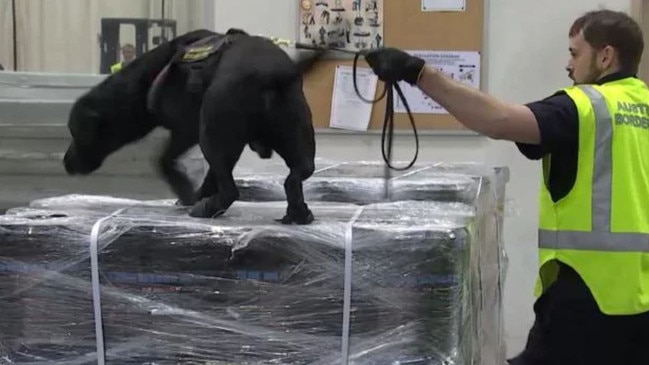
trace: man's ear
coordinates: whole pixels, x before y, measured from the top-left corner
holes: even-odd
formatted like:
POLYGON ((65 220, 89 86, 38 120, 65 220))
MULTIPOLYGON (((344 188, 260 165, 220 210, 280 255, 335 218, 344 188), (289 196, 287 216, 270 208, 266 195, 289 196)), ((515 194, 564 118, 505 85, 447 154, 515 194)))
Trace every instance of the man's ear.
POLYGON ((600 54, 599 60, 600 62, 600 66, 604 69, 609 69, 614 66, 614 63, 617 57, 617 51, 612 46, 608 45, 601 49, 600 54))

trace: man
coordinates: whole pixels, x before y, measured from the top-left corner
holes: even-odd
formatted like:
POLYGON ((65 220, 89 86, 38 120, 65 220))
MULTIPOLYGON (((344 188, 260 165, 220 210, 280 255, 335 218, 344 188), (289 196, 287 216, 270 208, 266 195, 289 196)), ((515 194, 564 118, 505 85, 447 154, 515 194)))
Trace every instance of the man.
POLYGON ((123 61, 117 63, 111 66, 111 73, 114 73, 120 70, 134 60, 136 55, 135 48, 132 44, 126 43, 121 49, 123 61))
POLYGON ((587 12, 575 21, 569 30, 570 60, 566 69, 575 85, 564 89, 543 100, 523 105, 508 103, 454 81, 433 69, 425 67, 424 61, 395 48, 378 49, 367 53, 366 60, 381 80, 404 80, 418 87, 452 114, 466 127, 492 138, 516 142, 519 149, 529 159, 543 159, 542 187, 540 194, 539 265, 538 298, 534 306, 536 320, 530 332, 525 350, 509 363, 530 365, 587 364, 649 364, 649 91, 645 83, 635 77, 643 49, 643 36, 639 25, 626 14, 608 10, 587 12))

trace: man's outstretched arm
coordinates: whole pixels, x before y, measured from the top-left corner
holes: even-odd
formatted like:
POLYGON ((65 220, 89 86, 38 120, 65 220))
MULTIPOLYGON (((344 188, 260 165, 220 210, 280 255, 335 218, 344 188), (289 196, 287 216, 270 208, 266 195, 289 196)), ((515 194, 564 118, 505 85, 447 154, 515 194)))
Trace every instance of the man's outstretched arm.
POLYGON ((527 106, 503 102, 485 93, 462 84, 425 65, 425 61, 396 48, 380 48, 371 50, 365 54, 365 59, 378 77, 384 81, 405 81, 410 84, 418 86, 422 91, 442 106, 461 123, 468 128, 495 139, 503 139, 532 145, 541 143, 541 133, 535 116, 527 106))
POLYGON ((535 116, 527 106, 502 101, 497 98, 458 82, 438 71, 428 67, 424 67, 421 72, 417 84, 419 88, 449 112, 461 123, 470 129, 495 139, 501 139, 530 144, 539 144, 541 140, 539 127, 535 116))

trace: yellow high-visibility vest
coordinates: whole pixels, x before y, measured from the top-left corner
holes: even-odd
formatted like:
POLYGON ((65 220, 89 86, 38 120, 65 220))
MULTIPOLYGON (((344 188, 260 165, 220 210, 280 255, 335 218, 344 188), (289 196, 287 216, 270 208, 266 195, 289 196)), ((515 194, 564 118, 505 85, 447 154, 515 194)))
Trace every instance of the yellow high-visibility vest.
POLYGON ((555 260, 565 263, 578 272, 590 290, 602 312, 611 315, 636 314, 649 311, 649 90, 644 82, 636 78, 626 78, 601 85, 578 85, 564 89, 576 105, 579 117, 579 139, 577 176, 572 190, 557 202, 553 202, 546 185, 548 180, 550 156, 545 157, 543 163, 543 179, 540 192, 539 235, 539 250, 540 270, 535 295, 541 295, 557 277, 558 265, 555 260))
POLYGON ((123 66, 122 62, 119 62, 111 66, 110 70, 111 72, 111 74, 113 74, 119 71, 123 68, 123 66))

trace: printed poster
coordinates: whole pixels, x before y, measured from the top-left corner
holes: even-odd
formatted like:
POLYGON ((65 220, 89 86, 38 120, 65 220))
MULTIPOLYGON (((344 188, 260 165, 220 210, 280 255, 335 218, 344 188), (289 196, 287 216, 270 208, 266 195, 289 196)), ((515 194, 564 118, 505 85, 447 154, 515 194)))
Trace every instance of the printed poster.
MULTIPOLYGON (((420 57, 426 61, 427 66, 436 68, 455 80, 474 88, 479 89, 480 85, 480 52, 462 51, 406 51, 411 54, 420 57)), ((399 84, 407 101, 412 113, 431 114, 448 114, 448 112, 438 104, 428 97, 420 90, 416 87, 411 86, 405 82, 400 82, 399 84)), ((394 103, 394 107, 395 113, 406 113, 406 109, 397 94, 395 92, 394 103)))
MULTIPOLYGON (((367 130, 370 122, 373 104, 366 102, 357 95, 354 87, 353 78, 353 66, 337 65, 335 73, 331 109, 330 128, 363 131, 367 130)), ((371 100, 375 98, 376 91, 378 82, 378 78, 370 68, 362 67, 358 67, 357 72, 357 84, 359 91, 365 100, 371 100)))
POLYGON ((297 0, 299 5, 298 15, 299 21, 299 42, 320 46, 327 46, 340 48, 352 51, 375 48, 383 46, 383 0, 297 0))

